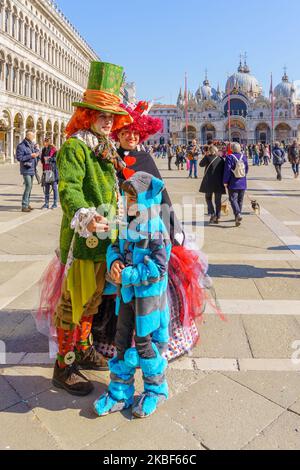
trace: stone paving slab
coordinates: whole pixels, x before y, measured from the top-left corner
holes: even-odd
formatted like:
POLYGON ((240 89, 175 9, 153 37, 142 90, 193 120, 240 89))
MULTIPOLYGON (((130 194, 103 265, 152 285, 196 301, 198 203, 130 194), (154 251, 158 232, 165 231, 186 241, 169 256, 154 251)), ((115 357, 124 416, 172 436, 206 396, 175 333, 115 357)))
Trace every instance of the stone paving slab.
POLYGON ((0 312, 0 340, 6 341, 8 337, 12 335, 16 329, 26 318, 30 316, 30 311, 22 311, 18 312, 14 311, 6 310, 0 312))
POLYGON ((272 372, 300 372, 300 363, 295 362, 291 359, 282 359, 278 358, 274 359, 259 359, 238 359, 239 369, 242 372, 263 372, 267 371, 272 372))
MULTIPOLYGON (((6 378, 6 376, 5 378, 1 372, 0 374, 0 412, 20 402, 21 398, 20 397, 8 382, 6 378)), ((2 424, 1 422, 1 426, 2 428, 2 424)))
MULTIPOLYGON (((162 450, 171 451, 181 449, 182 451, 189 450, 199 451, 204 450, 198 440, 180 424, 174 421, 171 417, 164 415, 163 411, 158 413, 149 420, 132 420, 128 425, 120 427, 119 429, 108 434, 102 438, 87 446, 83 450, 137 450, 162 450)), ((106 417, 102 420, 109 420, 111 417, 106 417)))
POLYGON ((241 357, 245 358, 252 357, 241 317, 237 316, 228 316, 227 321, 223 321, 217 316, 209 315, 205 315, 203 324, 200 327, 200 340, 192 352, 191 357, 196 358, 230 358, 228 359, 241 357))
POLYGON ((6 282, 10 279, 14 277, 19 272, 29 266, 27 262, 22 262, 10 263, 0 262, 0 285, 6 282))
POLYGON ((20 238, 14 236, 10 233, 3 234, 0 236, 1 244, 5 249, 5 253, 16 255, 31 255, 42 254, 47 255, 54 252, 57 247, 56 240, 50 240, 45 243, 45 240, 38 240, 37 235, 31 238, 31 243, 25 242, 20 238))
POLYGON ((87 397, 82 398, 74 397, 70 397, 65 391, 57 391, 53 389, 40 394, 28 401, 29 407, 44 425, 65 450, 72 449, 79 449, 90 443, 94 442, 98 438, 100 439, 114 429, 117 429, 131 418, 129 412, 119 413, 110 416, 108 420, 103 420, 97 417, 92 408, 93 403, 106 389, 107 383, 100 385, 94 380, 95 388, 93 393, 87 397))
POLYGON ((19 296, 9 304, 8 304, 6 308, 14 311, 27 310, 37 310, 39 306, 40 298, 40 288, 38 283, 37 283, 27 290, 20 296, 19 296))
POLYGON ((187 431, 194 434, 204 447, 213 450, 241 449, 256 435, 277 419, 285 410, 279 406, 272 403, 259 395, 219 374, 209 375, 209 376, 190 388, 189 394, 182 394, 165 405, 162 412, 174 417, 174 420, 184 426, 187 431))
MULTIPOLYGON (((7 352, 18 353, 24 352, 29 353, 47 353, 49 350, 48 342, 48 338, 38 333, 35 326, 34 320, 31 313, 27 314, 23 319, 23 321, 15 325, 13 332, 11 333, 5 338, 1 337, 5 340, 6 348, 7 352)), ((12 313, 9 315, 13 316, 16 314, 12 313)))
POLYGON ((292 413, 286 412, 276 421, 269 426, 252 441, 247 445, 242 450, 300 450, 300 417, 292 413))
POLYGON ((45 259, 44 261, 37 261, 33 263, 28 263, 27 267, 20 271, 12 278, 1 285, 0 286, 0 309, 8 308, 6 307, 15 300, 15 298, 21 295, 34 285, 39 282, 39 279, 49 263, 49 260, 45 259))
POLYGON ((253 317, 246 315, 248 316, 243 316, 243 321, 251 347, 251 349, 255 358, 282 358, 280 359, 291 358, 294 351, 292 346, 295 341, 300 339, 300 325, 294 317, 284 316, 261 316, 253 317))
POLYGON ((49 433, 47 429, 31 411, 26 404, 21 403, 1 413, 0 440, 0 450, 61 450, 62 448, 56 440, 49 433))
POLYGON ((296 401, 293 405, 289 407, 289 409, 300 416, 300 399, 296 401))
MULTIPOLYGON (((214 287, 218 298, 223 299, 230 299, 235 298, 251 300, 261 300, 262 297, 258 289, 255 281, 251 279, 235 279, 230 277, 226 278, 226 283, 224 283, 224 278, 216 277, 214 275, 213 266, 212 266, 209 273, 213 280, 214 287)), ((216 265, 216 269, 220 268, 216 265)))
POLYGON ((265 371, 261 372, 247 371, 249 372, 229 373, 223 373, 229 378, 270 400, 284 408, 289 408, 300 396, 300 374, 292 372, 271 372, 265 371))
POLYGON ((28 400, 34 397, 39 394, 47 391, 52 388, 52 384, 53 368, 45 367, 41 367, 35 366, 25 367, 18 366, 14 367, 7 368, 2 371, 2 376, 13 388, 17 393, 19 397, 23 400, 28 400))

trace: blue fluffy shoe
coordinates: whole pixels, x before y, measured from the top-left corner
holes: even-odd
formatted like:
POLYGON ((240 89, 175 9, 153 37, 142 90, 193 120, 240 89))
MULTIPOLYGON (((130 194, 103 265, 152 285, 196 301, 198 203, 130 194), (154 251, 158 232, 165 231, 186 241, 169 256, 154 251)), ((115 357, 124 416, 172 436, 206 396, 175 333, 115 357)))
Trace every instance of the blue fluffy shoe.
POLYGON ((117 412, 121 412, 127 409, 131 408, 134 402, 134 394, 135 390, 133 386, 129 387, 126 392, 127 393, 123 393, 123 396, 127 395, 127 397, 121 400, 116 400, 112 395, 110 390, 105 394, 102 395, 99 399, 94 402, 94 409, 96 413, 99 417, 103 417, 117 412))
POLYGON ((133 416, 140 419, 144 419, 149 417, 157 411, 158 407, 162 404, 167 401, 168 397, 168 386, 166 382, 160 387, 160 390, 156 388, 155 392, 146 391, 137 398, 132 409, 133 416))
POLYGON ((134 402, 134 395, 135 391, 134 384, 134 380, 135 368, 130 367, 123 361, 114 358, 109 362, 109 366, 111 374, 111 382, 107 393, 102 395, 94 404, 94 409, 97 415, 101 417, 130 408, 134 402))
POLYGON ((167 368, 167 361, 160 354, 157 346, 153 343, 152 345, 153 349, 156 354, 156 358, 146 359, 140 358, 140 366, 143 372, 144 388, 143 394, 138 397, 135 402, 132 410, 133 414, 136 418, 146 418, 155 413, 158 407, 168 399, 169 395, 168 385, 165 376, 165 372, 167 368))

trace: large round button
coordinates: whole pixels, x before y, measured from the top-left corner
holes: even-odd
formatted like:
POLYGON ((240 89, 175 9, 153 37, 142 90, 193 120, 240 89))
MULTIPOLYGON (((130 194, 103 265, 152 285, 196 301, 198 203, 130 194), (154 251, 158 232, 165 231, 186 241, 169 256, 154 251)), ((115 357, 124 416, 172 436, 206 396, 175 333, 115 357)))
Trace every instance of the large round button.
POLYGON ((76 358, 76 353, 71 351, 67 353, 64 359, 65 364, 69 366, 70 365, 71 365, 75 362, 76 358))
POLYGON ((88 248, 93 249, 97 248, 98 244, 99 246, 99 241, 97 237, 93 236, 89 237, 86 241, 86 244, 88 248))

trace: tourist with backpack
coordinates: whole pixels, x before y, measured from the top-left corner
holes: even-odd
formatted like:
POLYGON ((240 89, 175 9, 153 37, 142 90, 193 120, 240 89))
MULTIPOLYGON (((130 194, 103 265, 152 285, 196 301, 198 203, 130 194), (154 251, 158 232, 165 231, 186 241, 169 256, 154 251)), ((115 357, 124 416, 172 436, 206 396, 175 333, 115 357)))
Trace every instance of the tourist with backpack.
POLYGON ((228 190, 229 198, 235 217, 236 227, 240 226, 242 221, 242 212, 245 193, 247 189, 247 176, 249 169, 248 161, 246 155, 242 154, 241 145, 237 143, 231 144, 232 153, 228 155, 225 161, 224 177, 223 180, 224 185, 228 190))
POLYGON ((277 179, 278 181, 282 181, 282 165, 286 162, 285 151, 281 148, 279 143, 277 141, 272 151, 273 163, 275 167, 277 175, 277 179))
POLYGON ((45 202, 42 209, 49 209, 50 198, 50 194, 51 188, 53 193, 53 204, 51 209, 56 209, 58 206, 58 171, 56 163, 57 150, 53 144, 52 146, 50 139, 46 138, 44 142, 44 146, 42 152, 41 160, 43 168, 42 185, 44 189, 45 195, 45 202))
POLYGON ((288 156, 289 162, 291 163, 293 172, 296 179, 297 178, 299 177, 299 172, 300 156, 299 147, 297 141, 294 141, 290 148, 289 147, 288 156))

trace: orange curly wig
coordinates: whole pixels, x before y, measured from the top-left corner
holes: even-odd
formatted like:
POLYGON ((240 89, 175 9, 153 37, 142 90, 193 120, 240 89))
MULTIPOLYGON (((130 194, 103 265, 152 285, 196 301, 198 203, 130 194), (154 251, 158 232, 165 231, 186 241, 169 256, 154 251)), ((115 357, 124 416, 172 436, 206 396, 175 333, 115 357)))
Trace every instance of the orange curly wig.
POLYGON ((78 107, 74 113, 68 124, 66 128, 66 132, 67 138, 70 138, 72 135, 81 130, 89 130, 91 127, 97 120, 99 116, 99 111, 93 110, 86 108, 80 108, 78 107))

